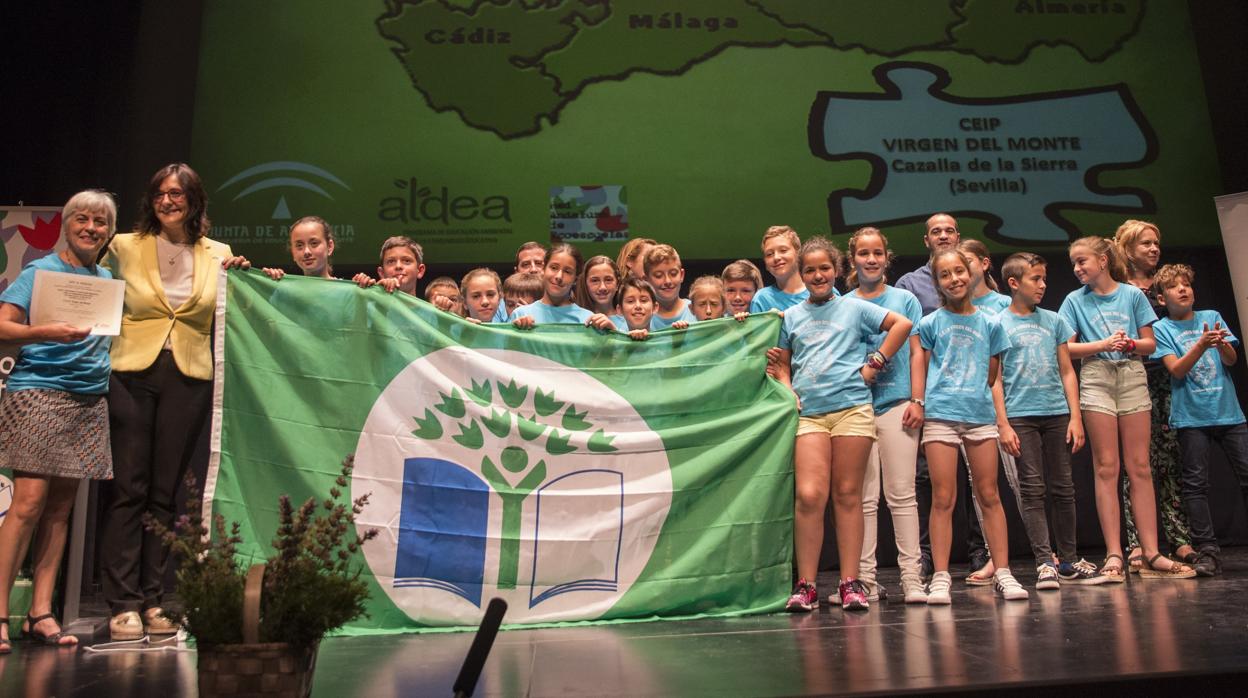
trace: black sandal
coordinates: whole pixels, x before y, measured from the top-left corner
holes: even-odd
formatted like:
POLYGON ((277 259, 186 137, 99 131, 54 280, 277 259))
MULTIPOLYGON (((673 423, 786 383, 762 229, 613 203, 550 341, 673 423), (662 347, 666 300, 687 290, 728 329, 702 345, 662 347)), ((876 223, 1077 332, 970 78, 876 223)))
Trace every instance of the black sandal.
POLYGON ((55 619, 54 614, 49 613, 37 617, 33 617, 28 614, 26 619, 28 624, 29 629, 25 635, 31 641, 50 646, 65 647, 71 647, 77 645, 77 637, 66 633, 63 629, 53 634, 49 635, 36 630, 36 626, 38 623, 48 619, 55 619), (62 643, 61 640, 67 637, 73 637, 75 642, 69 643, 62 643))
MULTIPOLYGON (((12 651, 12 643, 11 638, 7 639, 0 638, 0 655, 10 654, 12 651)), ((9 620, 5 618, 0 619, 0 624, 8 628, 9 626, 9 620)))

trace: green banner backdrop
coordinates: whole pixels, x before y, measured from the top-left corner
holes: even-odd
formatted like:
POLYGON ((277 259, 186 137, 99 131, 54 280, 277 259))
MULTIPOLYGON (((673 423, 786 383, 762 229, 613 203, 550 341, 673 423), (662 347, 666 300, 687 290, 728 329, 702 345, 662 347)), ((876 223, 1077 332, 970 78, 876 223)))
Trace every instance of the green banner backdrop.
POLYGON ((1053 248, 1082 233, 1110 233, 1124 217, 1147 217, 1192 245, 1219 244, 1209 197, 1219 192, 1214 147, 1185 1, 1179 0, 990 1, 626 0, 527 2, 520 0, 397 0, 347 3, 309 0, 297 3, 214 2, 205 4, 192 157, 212 190, 214 235, 260 263, 287 263, 286 228, 294 217, 318 213, 336 227, 339 263, 372 263, 385 236, 407 233, 423 243, 432 262, 496 262, 509 259, 523 240, 571 239, 588 254, 612 253, 631 235, 672 242, 687 258, 757 257, 759 235, 771 223, 840 236, 868 223, 884 227, 899 254, 922 252, 919 222, 938 209, 957 213, 965 234, 989 239, 996 250, 1053 248))

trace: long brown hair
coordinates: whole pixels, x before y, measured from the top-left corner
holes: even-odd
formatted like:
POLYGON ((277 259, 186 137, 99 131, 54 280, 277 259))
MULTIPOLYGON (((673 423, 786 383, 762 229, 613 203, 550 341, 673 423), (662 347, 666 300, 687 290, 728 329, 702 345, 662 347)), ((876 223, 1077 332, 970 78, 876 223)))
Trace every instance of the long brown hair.
POLYGON ((151 179, 140 205, 140 215, 136 227, 141 235, 156 234, 161 231, 161 224, 156 214, 154 197, 160 193, 162 182, 171 175, 176 177, 180 187, 185 195, 186 216, 185 227, 188 237, 188 242, 193 243, 210 231, 211 224, 206 212, 207 196, 200 177, 189 165, 182 163, 171 163, 158 170, 151 179))
POLYGON ((617 288, 621 280, 621 274, 613 260, 605 255, 596 255, 585 262, 577 279, 574 294, 574 302, 584 308, 594 310, 594 302, 589 293, 588 284, 588 277, 591 268, 601 265, 608 265, 616 280, 617 288))
POLYGON ((999 286, 992 274, 992 263, 990 253, 985 243, 979 240, 966 238, 968 239, 961 239, 957 247, 966 254, 972 255, 980 261, 987 260, 987 265, 984 265, 983 275, 984 281, 988 288, 994 291, 999 291, 999 286))
MULTIPOLYGON (((859 229, 852 233, 847 243, 849 260, 846 265, 847 269, 846 277, 847 287, 854 290, 859 284, 857 270, 853 261, 859 241, 864 237, 873 235, 879 238, 885 250, 885 272, 891 267, 894 257, 887 238, 878 228, 868 226, 859 229)), ((887 273, 882 276, 881 283, 887 283, 887 273)))

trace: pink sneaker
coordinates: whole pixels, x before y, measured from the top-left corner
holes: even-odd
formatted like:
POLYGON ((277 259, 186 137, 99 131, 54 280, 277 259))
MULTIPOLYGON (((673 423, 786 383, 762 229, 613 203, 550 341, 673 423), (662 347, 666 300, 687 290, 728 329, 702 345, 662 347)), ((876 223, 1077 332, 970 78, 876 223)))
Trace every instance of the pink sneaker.
POLYGON ((786 605, 786 611, 791 612, 810 612, 818 609, 818 595, 815 585, 807 582, 804 578, 799 580, 786 605))
POLYGON ((857 610, 867 610, 869 607, 868 594, 866 588, 858 579, 852 578, 848 578, 843 580, 839 586, 839 591, 841 599, 841 605, 844 610, 856 611, 857 610))

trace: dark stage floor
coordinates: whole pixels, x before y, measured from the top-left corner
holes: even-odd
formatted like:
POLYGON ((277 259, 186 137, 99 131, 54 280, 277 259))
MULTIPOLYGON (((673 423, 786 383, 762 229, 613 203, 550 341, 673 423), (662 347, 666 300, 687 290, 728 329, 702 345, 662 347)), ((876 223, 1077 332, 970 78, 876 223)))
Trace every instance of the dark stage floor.
MULTIPOLYGON (((1134 577, 1125 585, 1074 587, 1040 594, 1033 589, 1034 575, 1021 560, 1014 567, 1033 595, 1027 603, 996 600, 990 588, 970 588, 956 580, 953 607, 904 606, 899 600, 876 603, 867 613, 847 614, 826 605, 815 614, 511 631, 500 633, 475 694, 506 696, 661 695, 815 695, 990 690, 1053 695, 1053 685, 1073 684, 1096 695, 1239 694, 1248 670, 1248 549, 1228 550, 1222 578, 1147 582, 1134 577)), ((12 656, 0 657, 0 696, 179 696, 195 694, 194 652, 92 654, 18 644, 12 656)), ((455 633, 334 639, 324 642, 319 655, 314 696, 448 696, 472 634, 455 633)), ((884 570, 884 582, 896 589, 896 570, 884 570)), ((820 579, 822 589, 832 590, 832 579, 820 579)))

